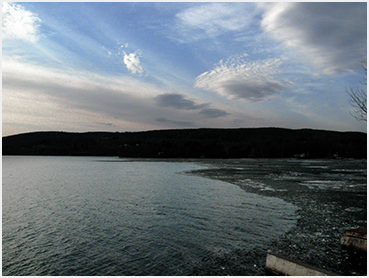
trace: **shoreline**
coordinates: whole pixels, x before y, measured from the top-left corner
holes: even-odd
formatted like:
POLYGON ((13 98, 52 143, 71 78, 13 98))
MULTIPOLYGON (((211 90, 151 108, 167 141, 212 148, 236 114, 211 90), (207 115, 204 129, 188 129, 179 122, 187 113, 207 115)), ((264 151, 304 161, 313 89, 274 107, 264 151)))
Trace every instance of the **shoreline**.
MULTIPOLYGON (((296 213, 299 217, 296 225, 282 237, 272 242, 266 247, 246 253, 238 250, 232 254, 226 254, 223 258, 219 257, 212 263, 213 270, 203 274, 200 269, 196 274, 201 275, 257 275, 262 276, 267 275, 264 267, 267 253, 271 252, 289 257, 323 269, 331 271, 340 275, 367 275, 367 254, 353 254, 340 249, 340 236, 348 229, 361 226, 366 227, 367 210, 366 190, 333 190, 328 188, 322 189, 312 189, 298 183, 298 175, 295 180, 284 183, 282 179, 276 187, 266 180, 273 178, 273 173, 268 173, 269 167, 260 159, 259 166, 255 166, 259 173, 255 180, 259 182, 250 187, 249 178, 250 172, 240 170, 243 166, 242 161, 232 160, 222 160, 222 164, 211 161, 199 164, 206 165, 209 169, 192 171, 193 174, 234 184, 248 192, 269 197, 277 197, 300 208, 296 213), (223 273, 217 269, 217 264, 227 261, 231 270, 227 273, 223 273), (264 183, 264 189, 260 184, 264 183)), ((292 171, 293 162, 290 166, 292 171)))

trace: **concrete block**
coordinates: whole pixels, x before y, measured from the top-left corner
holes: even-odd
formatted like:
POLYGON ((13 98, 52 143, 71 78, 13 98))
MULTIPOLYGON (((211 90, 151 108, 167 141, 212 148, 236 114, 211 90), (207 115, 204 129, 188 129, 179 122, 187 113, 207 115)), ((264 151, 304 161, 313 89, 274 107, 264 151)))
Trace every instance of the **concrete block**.
POLYGON ((367 239, 367 228, 363 227, 360 227, 356 229, 346 230, 345 233, 347 235, 356 237, 361 238, 367 239))
POLYGON ((267 254, 266 265, 266 269, 271 272, 278 275, 289 276, 338 276, 335 273, 309 265, 305 263, 280 255, 272 254, 267 254))
POLYGON ((341 246, 344 250, 345 249, 356 251, 367 252, 367 239, 365 238, 361 238, 353 236, 345 235, 344 234, 341 238, 341 246))

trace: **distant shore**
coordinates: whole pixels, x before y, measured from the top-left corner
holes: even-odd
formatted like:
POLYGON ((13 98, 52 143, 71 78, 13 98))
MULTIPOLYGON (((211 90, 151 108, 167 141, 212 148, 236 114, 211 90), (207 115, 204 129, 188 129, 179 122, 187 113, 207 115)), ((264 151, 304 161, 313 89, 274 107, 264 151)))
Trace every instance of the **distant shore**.
POLYGON ((365 159, 367 155, 367 134, 359 132, 345 132, 305 129, 296 130, 280 128, 242 128, 238 129, 193 129, 159 130, 140 132, 91 132, 81 133, 59 132, 35 132, 2 137, 2 146, 3 155, 50 155, 83 156, 116 156, 130 158, 297 158, 301 159, 332 158, 346 158, 365 159))

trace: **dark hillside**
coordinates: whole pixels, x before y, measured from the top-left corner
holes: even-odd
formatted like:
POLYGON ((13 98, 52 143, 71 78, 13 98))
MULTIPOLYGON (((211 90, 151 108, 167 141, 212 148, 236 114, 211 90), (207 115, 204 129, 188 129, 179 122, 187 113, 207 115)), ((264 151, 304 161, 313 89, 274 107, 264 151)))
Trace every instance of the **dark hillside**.
POLYGON ((172 158, 246 158, 250 157, 261 158, 287 158, 302 154, 307 158, 330 158, 337 156, 344 158, 366 158, 367 148, 367 138, 365 133, 355 132, 341 132, 304 129, 296 130, 277 128, 249 128, 247 129, 199 129, 163 130, 140 132, 126 132, 122 133, 100 132, 75 133, 59 132, 37 132, 3 137, 3 155, 58 155, 144 157, 151 158, 155 157, 172 158))

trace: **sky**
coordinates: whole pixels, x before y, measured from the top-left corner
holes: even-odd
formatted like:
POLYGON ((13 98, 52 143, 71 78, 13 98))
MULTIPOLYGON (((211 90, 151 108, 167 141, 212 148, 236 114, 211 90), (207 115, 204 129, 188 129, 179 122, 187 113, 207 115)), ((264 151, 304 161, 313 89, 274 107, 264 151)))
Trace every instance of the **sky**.
POLYGON ((287 3, 239 2, 182 2, 89 3, 57 2, 2 2, 2 136, 35 131, 67 131, 71 132, 104 131, 116 132, 192 128, 237 128, 276 127, 296 129, 304 128, 366 132, 367 123, 352 117, 353 110, 346 89, 367 88, 361 84, 365 73, 359 60, 367 56, 367 2, 304 2, 287 3))

